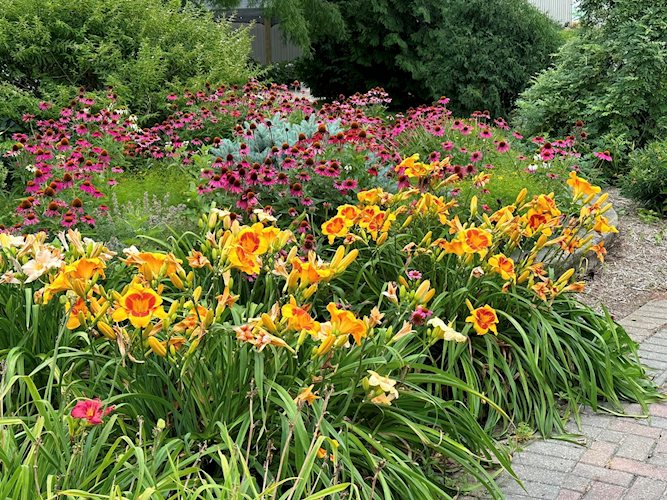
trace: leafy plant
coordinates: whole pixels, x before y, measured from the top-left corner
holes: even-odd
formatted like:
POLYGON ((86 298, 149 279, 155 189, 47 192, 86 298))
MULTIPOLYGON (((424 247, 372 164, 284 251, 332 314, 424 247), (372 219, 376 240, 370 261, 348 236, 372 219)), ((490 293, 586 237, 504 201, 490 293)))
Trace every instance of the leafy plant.
POLYGON ((630 170, 627 176, 623 177, 621 181, 621 188, 625 194, 641 202, 648 209, 657 211, 663 214, 667 212, 667 140, 660 140, 648 144, 644 149, 637 150, 632 153, 629 159, 630 170))
POLYGON ((595 146, 601 149, 609 149, 609 144, 615 144, 612 168, 606 171, 609 177, 620 176, 628 171, 627 158, 633 148, 641 148, 651 141, 663 136, 667 130, 667 91, 663 83, 667 78, 667 4, 648 0, 622 0, 616 1, 598 0, 581 3, 584 17, 577 37, 567 42, 556 56, 554 67, 541 73, 530 88, 524 92, 518 102, 517 125, 527 134, 546 132, 557 135, 569 133, 577 120, 582 120, 595 146))
MULTIPOLYGON (((0 72, 4 78, 3 90, 23 95, 27 94, 44 101, 55 101, 59 107, 76 97, 80 86, 89 91, 104 91, 112 85, 121 102, 130 105, 143 124, 165 116, 169 105, 164 97, 171 92, 182 92, 187 86, 202 86, 206 81, 214 85, 245 82, 252 73, 247 63, 250 42, 247 30, 234 31, 228 21, 215 22, 205 10, 181 7, 180 1, 140 0, 87 0, 71 4, 30 0, 10 0, 4 2, 0 14, 0 72)), ((27 112, 24 98, 3 103, 0 118, 20 123, 22 114, 27 112)))
POLYGON ((336 2, 345 18, 347 33, 345 41, 323 40, 315 44, 312 55, 301 62, 301 77, 311 88, 314 95, 337 98, 339 94, 350 94, 379 86, 387 90, 399 106, 418 104, 434 100, 444 94, 452 99, 454 112, 467 114, 475 110, 489 109, 495 116, 508 113, 517 95, 528 83, 531 76, 548 65, 550 54, 557 50, 560 40, 556 25, 525 0, 459 0, 444 2, 435 0, 399 2, 384 0, 341 0, 336 2))

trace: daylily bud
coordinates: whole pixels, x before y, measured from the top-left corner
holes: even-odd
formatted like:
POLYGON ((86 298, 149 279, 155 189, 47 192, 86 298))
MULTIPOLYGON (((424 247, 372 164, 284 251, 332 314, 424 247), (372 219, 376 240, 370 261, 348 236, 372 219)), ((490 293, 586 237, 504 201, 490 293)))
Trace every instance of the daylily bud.
POLYGON ((387 232, 383 232, 377 240, 377 245, 381 245, 384 243, 385 243, 388 238, 388 234, 387 232))
POLYGON ((303 296, 305 299, 309 299, 317 290, 318 289, 318 285, 316 283, 311 285, 303 292, 303 296))
POLYGON ((147 342, 151 350, 157 355, 161 357, 165 357, 167 352, 166 348, 159 340, 154 337, 149 337, 147 342))
POLYGON ((197 286, 193 292, 193 297, 195 302, 199 302, 202 292, 202 288, 201 286, 197 286))
POLYGON ((114 331, 113 330, 110 325, 109 326, 106 322, 100 321, 96 324, 97 328, 103 336, 110 340, 116 340, 116 336, 114 331))
POLYGON ((477 208, 478 200, 476 196, 471 197, 470 205, 470 209, 471 217, 473 217, 477 215, 477 208))

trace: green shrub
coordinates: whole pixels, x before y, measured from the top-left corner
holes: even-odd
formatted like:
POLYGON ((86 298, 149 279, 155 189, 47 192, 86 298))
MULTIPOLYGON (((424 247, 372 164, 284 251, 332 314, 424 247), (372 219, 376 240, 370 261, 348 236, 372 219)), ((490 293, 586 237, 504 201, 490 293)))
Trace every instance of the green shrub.
POLYGON ((587 2, 581 5, 586 15, 578 36, 567 42, 557 55, 555 66, 539 75, 532 86, 524 92, 518 102, 517 124, 528 134, 549 133, 556 135, 568 133, 576 120, 583 120, 590 137, 600 149, 608 149, 610 139, 615 145, 616 155, 612 173, 619 174, 626 171, 627 154, 635 147, 641 147, 664 134, 667 129, 667 88, 664 84, 667 79, 667 3, 650 0, 619 0, 612 2, 607 1, 587 2))
MULTIPOLYGON (((30 0, 7 0, 0 12, 0 72, 7 82, 1 93, 17 92, 62 104, 77 94, 79 86, 91 90, 103 91, 111 85, 122 103, 130 105, 135 113, 147 120, 164 115, 168 106, 165 95, 208 81, 213 84, 238 83, 247 80, 251 73, 247 62, 250 49, 248 30, 234 31, 227 21, 216 22, 204 10, 182 9, 180 1, 140 0, 84 0, 73 2, 30 0)), ((1 115, 17 121, 25 110, 25 100, 4 102, 1 115)))
POLYGON ((301 62, 301 76, 318 96, 336 97, 341 93, 350 94, 377 86, 385 88, 400 105, 428 102, 444 95, 452 99, 454 113, 465 113, 486 108, 496 115, 508 113, 517 95, 528 83, 531 76, 548 65, 550 54, 556 51, 561 39, 556 25, 524 0, 489 0, 418 1, 394 2, 387 0, 342 0, 337 2, 346 19, 348 35, 344 42, 322 41, 315 44, 312 57, 301 62))
POLYGON ((622 189, 624 193, 641 202, 649 208, 663 213, 667 213, 667 139, 653 142, 643 149, 633 152, 629 158, 630 173, 622 180, 622 189))

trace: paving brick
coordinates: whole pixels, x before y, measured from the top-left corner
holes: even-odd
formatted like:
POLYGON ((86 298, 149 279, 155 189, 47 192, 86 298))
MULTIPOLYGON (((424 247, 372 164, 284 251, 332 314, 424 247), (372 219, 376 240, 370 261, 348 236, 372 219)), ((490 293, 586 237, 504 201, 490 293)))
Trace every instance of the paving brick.
MULTIPOLYGON (((573 470, 573 474, 590 478, 594 480, 608 483, 626 487, 630 485, 634 477, 633 474, 617 470, 612 470, 605 468, 582 463, 578 463, 573 470)), ((562 484, 566 487, 566 482, 562 484)))
POLYGON ((523 480, 542 483, 546 484, 559 485, 565 481, 566 475, 565 473, 532 465, 513 465, 512 468, 521 479, 523 480))
POLYGON ((582 494, 589 490, 592 480, 590 477, 586 477, 577 475, 570 473, 567 477, 565 483, 561 486, 566 489, 576 491, 582 494))
POLYGON ((621 432, 625 434, 633 434, 633 435, 649 437, 656 439, 660 436, 660 429, 653 428, 648 426, 647 422, 639 420, 629 420, 625 418, 618 418, 611 423, 609 427, 610 430, 621 432))
POLYGON ((601 436, 600 435, 604 433, 605 429, 604 427, 594 426, 582 423, 580 427, 573 421, 571 421, 566 424, 565 429, 569 432, 582 435, 589 439, 594 440, 601 436))
POLYGON ((582 426, 587 426, 603 428, 607 428, 612 421, 614 417, 604 415, 595 414, 591 415, 582 415, 580 419, 582 426))
POLYGON ((663 432, 656 442, 656 447, 654 451, 654 453, 658 454, 663 453, 663 454, 667 454, 667 433, 663 432))
POLYGON ((525 489, 522 489, 518 483, 514 482, 503 486, 503 493, 505 494, 507 499, 514 498, 533 498, 556 499, 560 490, 560 486, 553 484, 548 484, 527 480, 523 482, 525 489))
POLYGON ((582 498, 583 498, 583 494, 580 492, 572 490, 566 489, 561 489, 557 498, 557 500, 578 500, 582 498))
POLYGON ((649 414, 653 416, 664 417, 662 418, 667 418, 667 403, 655 403, 657 404, 652 404, 649 408, 649 414))
POLYGON ((660 480, 667 478, 667 466, 661 466, 653 465, 630 459, 620 457, 616 457, 609 463, 609 469, 623 472, 647 477, 660 480))
POLYGON ((634 436, 628 436, 621 444, 616 453, 616 456, 642 461, 647 460, 651 455, 657 441, 653 438, 634 436))
POLYGON ((646 463, 660 467, 665 466, 667 463, 667 453, 656 453, 654 452, 652 456, 646 461, 646 463))
POLYGON ((586 448, 580 445, 554 440, 539 440, 530 444, 527 449, 534 453, 539 453, 556 457, 575 460, 579 459, 586 449, 586 448))
POLYGON ((620 443, 626 436, 626 434, 622 432, 607 429, 600 435, 598 439, 601 440, 612 443, 620 443))
POLYGON ((561 472, 570 472, 576 463, 576 459, 566 459, 553 456, 536 453, 534 453, 529 449, 517 455, 513 462, 513 466, 518 465, 533 466, 561 472))
POLYGON ((644 352, 667 353, 667 345, 657 344, 659 343, 654 343, 650 340, 648 340, 642 344, 639 350, 640 353, 644 352))
POLYGON ((598 500, 603 499, 610 500, 621 499, 626 492, 626 488, 616 485, 603 482, 594 481, 591 486, 591 488, 584 497, 585 499, 598 500))
POLYGON ((658 500, 663 498, 663 496, 667 489, 667 481, 660 481, 644 477, 638 477, 628 490, 625 498, 628 500, 658 500))
POLYGON ((603 467, 606 466, 613 457, 619 444, 600 441, 594 441, 589 448, 582 456, 580 462, 603 467))
POLYGON ((642 347, 650 345, 652 345, 667 346, 667 339, 662 336, 656 334, 652 336, 644 342, 642 343, 642 347))
POLYGON ((667 359, 667 352, 660 352, 650 349, 646 349, 644 350, 639 350, 639 355, 642 362, 656 361, 657 362, 665 362, 667 359))
POLYGON ((651 427, 664 430, 667 430, 667 417, 655 416, 650 419, 650 423, 651 427))

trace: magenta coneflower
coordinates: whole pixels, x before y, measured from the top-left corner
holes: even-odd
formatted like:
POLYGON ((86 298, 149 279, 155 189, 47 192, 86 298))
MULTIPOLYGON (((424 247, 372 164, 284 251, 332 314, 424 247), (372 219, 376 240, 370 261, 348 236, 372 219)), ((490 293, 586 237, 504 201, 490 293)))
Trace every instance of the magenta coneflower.
POLYGON ((459 129, 462 135, 469 135, 472 131, 472 127, 468 126, 469 125, 465 125, 459 129))
POLYGON ((421 279, 422 275, 422 273, 416 270, 409 270, 407 273, 407 277, 411 280, 417 280, 421 279))
POLYGON ((476 163, 481 161, 483 157, 482 152, 480 151, 474 151, 470 156, 470 162, 472 163, 476 163))
POLYGON ((442 143, 441 142, 441 146, 444 151, 450 151, 453 149, 454 145, 455 144, 451 141, 447 141, 442 143))
POLYGON ((513 132, 512 133, 513 137, 514 137, 519 140, 523 139, 525 137, 519 133, 515 131, 513 132))
POLYGON ((486 128, 484 128, 480 131, 479 136, 482 138, 487 139, 492 137, 493 135, 490 129, 486 128))
POLYGON ((548 161, 552 160, 555 156, 555 152, 553 148, 542 148, 540 151, 540 156, 543 161, 548 161))
POLYGON ((300 201, 303 206, 309 206, 313 205, 314 202, 313 201, 310 197, 303 197, 300 201))
POLYGON ((605 151, 603 152, 594 152, 594 156, 604 161, 610 162, 613 160, 609 151, 605 151))
POLYGON ((497 151, 501 153, 504 153, 510 150, 510 144, 503 140, 501 140, 497 142, 496 147, 497 151))
POLYGON ((301 197, 303 194, 303 188, 302 184, 298 182, 294 182, 294 183, 290 185, 290 191, 291 195, 297 197, 301 197))
POLYGON ((414 326, 422 325, 428 317, 432 316, 432 311, 431 311, 424 307, 420 305, 418 305, 415 311, 412 313, 410 321, 414 326))

